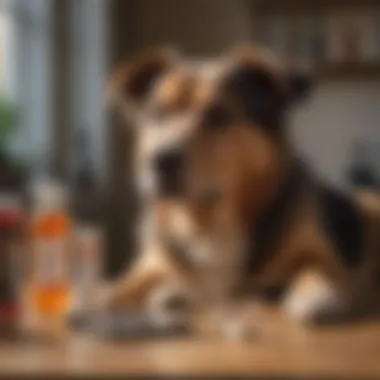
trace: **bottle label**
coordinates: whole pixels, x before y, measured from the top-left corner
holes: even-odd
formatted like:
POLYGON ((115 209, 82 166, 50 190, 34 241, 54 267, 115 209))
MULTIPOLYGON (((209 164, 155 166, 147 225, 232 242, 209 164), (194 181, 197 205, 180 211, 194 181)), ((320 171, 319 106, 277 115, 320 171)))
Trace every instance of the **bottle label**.
POLYGON ((66 257, 66 247, 64 239, 46 239, 46 240, 37 242, 35 249, 35 266, 36 282, 44 284, 60 283, 66 280, 66 267, 65 263, 66 257))

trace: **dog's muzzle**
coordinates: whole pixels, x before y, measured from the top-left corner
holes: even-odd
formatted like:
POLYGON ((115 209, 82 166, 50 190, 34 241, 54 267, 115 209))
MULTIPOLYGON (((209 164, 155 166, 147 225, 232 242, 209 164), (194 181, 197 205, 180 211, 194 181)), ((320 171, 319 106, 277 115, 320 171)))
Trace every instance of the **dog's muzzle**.
POLYGON ((184 189, 185 156, 183 151, 179 149, 171 149, 159 153, 154 160, 154 168, 156 176, 159 195, 165 197, 173 197, 181 195, 184 189))

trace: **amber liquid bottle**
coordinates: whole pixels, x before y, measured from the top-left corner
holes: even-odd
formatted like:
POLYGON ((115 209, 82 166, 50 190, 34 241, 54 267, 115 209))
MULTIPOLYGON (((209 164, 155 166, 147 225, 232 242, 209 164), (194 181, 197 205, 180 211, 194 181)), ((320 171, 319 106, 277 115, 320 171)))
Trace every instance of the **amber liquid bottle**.
POLYGON ((30 291, 31 291, 31 304, 34 314, 38 317, 44 317, 61 316, 65 315, 68 310, 70 303, 70 245, 71 223, 69 216, 66 211, 66 195, 63 188, 57 183, 51 182, 40 183, 34 191, 34 210, 31 222, 31 229, 32 261, 30 291))

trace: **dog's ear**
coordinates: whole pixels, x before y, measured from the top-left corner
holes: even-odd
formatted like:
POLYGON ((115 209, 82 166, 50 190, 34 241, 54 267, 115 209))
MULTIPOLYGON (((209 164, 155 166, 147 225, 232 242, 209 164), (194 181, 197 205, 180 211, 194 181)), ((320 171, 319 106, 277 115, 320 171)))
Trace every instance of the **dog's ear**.
POLYGON ((175 51, 169 48, 163 48, 145 53, 130 62, 122 64, 111 76, 108 83, 107 94, 107 104, 119 108, 126 108, 130 110, 138 111, 142 106, 154 84, 161 74, 170 68, 174 61, 175 51))
POLYGON ((308 94, 311 88, 311 79, 306 71, 283 68, 287 65, 281 63, 281 61, 267 50, 260 47, 248 46, 232 50, 232 69, 227 77, 226 84, 226 89, 232 97, 239 105, 243 107, 244 114, 252 121, 260 124, 265 127, 272 129, 278 127, 280 122, 287 107, 305 98, 308 94))
POLYGON ((258 123, 265 127, 272 128, 276 127, 278 120, 281 116, 283 110, 286 103, 286 86, 278 80, 272 72, 268 71, 265 67, 250 65, 238 65, 233 71, 227 79, 226 86, 227 93, 237 102, 242 109, 244 116, 253 122, 258 123))

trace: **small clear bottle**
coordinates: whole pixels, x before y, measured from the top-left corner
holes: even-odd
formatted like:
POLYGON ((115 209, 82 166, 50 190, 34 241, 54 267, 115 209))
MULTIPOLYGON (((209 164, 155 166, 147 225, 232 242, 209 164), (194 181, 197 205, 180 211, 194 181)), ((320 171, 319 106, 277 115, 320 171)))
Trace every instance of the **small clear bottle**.
POLYGON ((97 305, 97 299, 101 276, 101 253, 103 245, 103 237, 100 228, 93 224, 87 223, 77 223, 75 230, 74 238, 75 244, 75 270, 76 274, 74 302, 75 311, 86 314, 93 311, 97 305))
POLYGON ((77 164, 75 170, 73 181, 72 210, 75 220, 73 228, 74 244, 74 261, 75 274, 74 305, 76 312, 86 313, 90 312, 96 305, 97 294, 101 279, 102 265, 103 236, 102 215, 102 202, 99 183, 96 177, 90 147, 90 137, 84 128, 78 131, 76 138, 76 148, 77 164))

